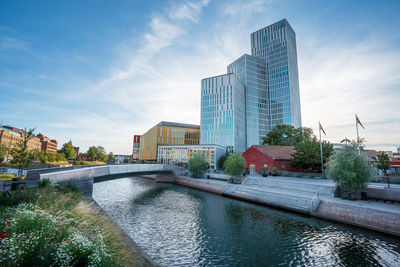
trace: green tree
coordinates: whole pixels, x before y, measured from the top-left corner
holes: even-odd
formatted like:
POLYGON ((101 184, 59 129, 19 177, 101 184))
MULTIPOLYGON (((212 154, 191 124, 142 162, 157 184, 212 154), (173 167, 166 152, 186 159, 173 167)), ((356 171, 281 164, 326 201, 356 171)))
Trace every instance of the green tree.
POLYGON ((105 148, 101 146, 97 146, 97 159, 101 161, 106 161, 107 159, 107 154, 105 148))
POLYGON ((218 169, 222 169, 223 171, 224 167, 224 163, 226 159, 229 155, 229 154, 227 151, 225 154, 220 157, 217 163, 218 167, 218 169))
POLYGON ((383 171, 386 177, 387 171, 390 167, 390 165, 389 156, 385 153, 382 150, 377 156, 377 168, 383 171))
POLYGON ((17 146, 11 149, 12 160, 10 162, 13 167, 18 168, 18 176, 20 180, 22 177, 22 173, 23 169, 29 167, 31 163, 32 163, 34 159, 34 155, 33 151, 28 150, 28 143, 32 136, 35 129, 31 129, 27 132, 25 128, 23 135, 22 133, 22 139, 17 145, 17 146))
POLYGON ((329 162, 327 170, 327 176, 331 179, 338 185, 344 189, 348 191, 355 189, 361 188, 365 188, 367 184, 374 174, 368 165, 368 161, 366 157, 358 154, 354 147, 346 147, 345 149, 336 153, 332 158, 331 162, 329 162))
POLYGON ((208 167, 208 164, 206 160, 203 155, 197 154, 195 154, 189 159, 188 164, 188 168, 191 173, 192 171, 193 177, 199 178, 203 176, 208 167))
POLYGON ((40 151, 38 155, 40 162, 44 164, 47 162, 48 158, 48 152, 46 151, 40 151))
POLYGON ((110 152, 107 157, 107 161, 110 162, 114 162, 115 160, 115 154, 114 156, 113 152, 110 152))
MULTIPOLYGON (((47 156, 47 161, 50 162, 54 162, 56 159, 56 153, 48 153, 47 156)), ((60 154, 64 155, 63 153, 60 154)))
POLYGON ((96 146, 90 146, 88 150, 86 154, 87 154, 88 158, 90 161, 94 161, 98 160, 100 161, 104 161, 107 159, 107 155, 105 150, 104 147, 100 146, 94 147, 96 146))
POLYGON ((63 153, 56 153, 55 156, 55 160, 58 162, 62 161, 66 161, 66 159, 63 153))
POLYGON ((313 132, 311 128, 304 127, 296 128, 290 125, 280 124, 274 127, 267 135, 263 140, 263 144, 289 146, 293 146, 300 142, 304 140, 311 140, 314 136, 313 132))
POLYGON ((229 175, 233 176, 237 176, 243 173, 244 168, 245 170, 246 163, 245 159, 243 157, 240 152, 235 152, 227 157, 224 164, 224 172, 229 175))
MULTIPOLYGON (((309 139, 305 139, 301 142, 298 142, 294 147, 296 151, 290 161, 290 166, 295 169, 300 169, 321 172, 321 160, 320 145, 318 140, 314 137, 309 139)), ((329 142, 323 141, 322 143, 323 157, 323 161, 325 165, 326 159, 330 157, 333 152, 333 146, 329 142)))
POLYGON ((7 155, 8 155, 9 149, 8 147, 2 144, 0 144, 0 163, 2 163, 7 155))
POLYGON ((74 148, 72 144, 72 141, 68 141, 70 142, 63 144, 63 146, 61 150, 61 153, 63 153, 66 159, 70 160, 75 158, 76 156, 76 150, 75 152, 74 148))

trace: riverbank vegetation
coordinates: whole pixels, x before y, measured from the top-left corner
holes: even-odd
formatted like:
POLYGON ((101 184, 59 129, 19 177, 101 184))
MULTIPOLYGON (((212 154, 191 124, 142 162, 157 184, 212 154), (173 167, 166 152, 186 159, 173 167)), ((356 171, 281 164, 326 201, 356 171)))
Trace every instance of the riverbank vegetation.
POLYGON ((126 266, 149 265, 147 260, 127 243, 128 239, 121 231, 93 202, 83 199, 77 189, 65 187, 53 186, 45 182, 40 187, 27 189, 22 192, 13 192, 7 196, 3 195, 0 199, 0 266, 126 266))

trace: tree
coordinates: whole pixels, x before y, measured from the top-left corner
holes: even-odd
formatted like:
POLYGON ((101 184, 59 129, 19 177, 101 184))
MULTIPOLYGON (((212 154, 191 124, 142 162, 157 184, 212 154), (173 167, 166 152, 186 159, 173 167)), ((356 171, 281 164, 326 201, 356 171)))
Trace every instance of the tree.
POLYGON ((72 141, 68 141, 70 142, 63 144, 63 146, 61 150, 61 153, 63 153, 66 159, 70 160, 75 158, 76 156, 76 152, 72 144, 72 141))
POLYGON ((355 189, 361 188, 365 188, 367 184, 373 175, 372 171, 368 165, 368 161, 366 157, 358 154, 354 147, 346 147, 345 149, 336 153, 333 157, 331 161, 328 165, 327 172, 328 177, 334 181, 338 185, 348 191, 355 189))
POLYGON ((188 164, 188 168, 191 173, 192 171, 193 177, 199 178, 203 176, 208 167, 208 164, 206 160, 203 155, 199 154, 195 154, 189 159, 188 164))
POLYGON ((40 151, 38 155, 40 162, 44 164, 46 163, 48 159, 48 155, 47 151, 40 151))
POLYGON ((23 169, 28 167, 32 163, 34 159, 34 155, 33 151, 29 151, 28 148, 28 143, 32 136, 35 129, 31 129, 27 132, 25 128, 24 133, 22 133, 22 139, 17 145, 17 147, 12 148, 11 151, 12 159, 10 162, 13 167, 18 168, 18 178, 21 179, 22 177, 22 173, 23 169))
POLYGON ((0 163, 2 163, 7 155, 9 151, 9 148, 6 146, 2 144, 0 144, 0 163))
POLYGON ((229 153, 227 152, 219 158, 217 165, 218 165, 218 169, 222 169, 223 171, 224 167, 224 163, 226 159, 229 155, 229 153))
MULTIPOLYGON (((310 139, 305 139, 301 142, 297 143, 294 147, 296 151, 290 161, 290 166, 295 169, 300 169, 321 172, 321 160, 320 145, 318 140, 314 137, 310 139)), ((323 162, 326 163, 326 159, 330 157, 333 152, 333 146, 329 142, 323 141, 322 144, 323 158, 323 162)))
POLYGON ((94 147, 96 146, 90 146, 88 150, 86 154, 87 154, 89 160, 92 161, 101 160, 99 161, 104 161, 107 159, 107 155, 105 150, 104 147, 100 146, 94 147))
POLYGON ((66 161, 67 161, 63 153, 56 153, 55 155, 55 159, 57 162, 66 161))
POLYGON ((105 148, 101 146, 97 146, 97 159, 101 161, 106 161, 107 159, 107 154, 105 148))
POLYGON ((383 171, 386 177, 387 171, 390 167, 390 165, 389 156, 385 153, 382 150, 377 156, 377 168, 383 171))
POLYGON ((300 142, 304 140, 309 140, 315 137, 311 128, 303 127, 296 128, 290 125, 280 124, 274 127, 267 135, 263 140, 263 144, 289 146, 293 146, 300 142))
POLYGON ((115 160, 115 154, 114 156, 113 152, 110 152, 107 157, 107 161, 110 162, 114 162, 115 160))
POLYGON ((224 172, 229 175, 233 176, 237 176, 243 173, 244 168, 245 170, 246 163, 245 159, 243 157, 240 152, 235 152, 227 157, 224 164, 224 172))
POLYGON ((274 145, 281 145, 288 146, 293 145, 295 144, 297 132, 295 127, 291 126, 292 125, 279 124, 274 127, 267 135, 263 140, 263 144, 274 145))

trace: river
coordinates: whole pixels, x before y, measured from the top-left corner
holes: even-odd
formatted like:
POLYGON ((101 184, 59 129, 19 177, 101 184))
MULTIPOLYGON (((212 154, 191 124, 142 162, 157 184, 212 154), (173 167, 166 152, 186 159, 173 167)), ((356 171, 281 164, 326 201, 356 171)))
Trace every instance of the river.
POLYGON ((130 236, 152 260, 163 266, 337 266, 400 266, 400 239, 376 232, 270 208, 227 198, 217 195, 172 184, 156 184, 154 181, 138 177, 103 182, 94 184, 93 198, 130 236))

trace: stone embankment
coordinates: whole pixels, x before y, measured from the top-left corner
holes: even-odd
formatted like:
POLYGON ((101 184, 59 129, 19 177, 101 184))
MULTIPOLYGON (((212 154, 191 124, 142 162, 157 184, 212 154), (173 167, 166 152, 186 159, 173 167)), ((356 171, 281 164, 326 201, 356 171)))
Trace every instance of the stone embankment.
POLYGON ((395 235, 400 236, 400 205, 390 204, 368 201, 356 201, 344 200, 333 197, 334 186, 325 180, 305 180, 293 178, 269 178, 249 177, 241 184, 237 185, 215 180, 203 179, 197 179, 185 177, 179 177, 175 179, 175 183, 181 185, 210 192, 237 199, 259 204, 288 210, 302 213, 321 218, 379 231, 395 235))

